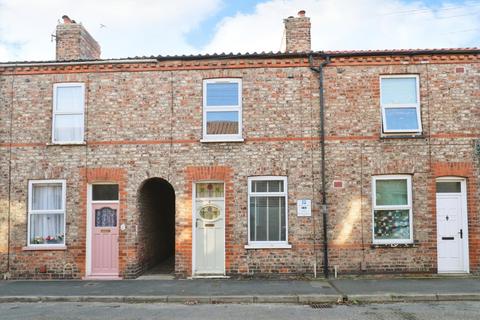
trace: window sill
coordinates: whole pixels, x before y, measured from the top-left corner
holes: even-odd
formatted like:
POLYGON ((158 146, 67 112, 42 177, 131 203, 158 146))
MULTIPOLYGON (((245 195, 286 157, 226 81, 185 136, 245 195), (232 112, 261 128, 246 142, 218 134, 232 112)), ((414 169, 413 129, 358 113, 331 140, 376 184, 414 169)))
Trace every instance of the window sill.
POLYGON ((268 244, 251 244, 245 245, 244 249, 291 249, 292 247, 292 245, 287 243, 281 243, 279 244, 272 243, 268 244))
POLYGON ((67 247, 64 245, 47 245, 43 246, 28 246, 22 247, 22 251, 63 251, 67 250, 67 247))
POLYGON ((201 139, 200 142, 205 143, 216 143, 233 142, 244 142, 244 140, 243 138, 231 139, 215 139, 203 138, 205 139, 201 139))
POLYGON ((370 246, 372 249, 379 248, 411 248, 418 247, 418 243, 416 240, 415 242, 401 243, 375 243, 370 246))
POLYGON ((381 133, 380 138, 381 139, 424 139, 427 137, 421 133, 381 133))
POLYGON ((56 142, 46 143, 47 146, 84 146, 88 144, 84 141, 85 142, 56 142))

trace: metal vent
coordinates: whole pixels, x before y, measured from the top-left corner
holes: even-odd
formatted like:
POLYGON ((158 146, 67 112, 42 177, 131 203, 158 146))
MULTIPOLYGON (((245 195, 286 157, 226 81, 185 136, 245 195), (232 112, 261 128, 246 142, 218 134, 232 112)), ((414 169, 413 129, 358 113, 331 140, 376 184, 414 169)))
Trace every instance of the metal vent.
POLYGON ((332 305, 330 304, 310 304, 310 307, 314 309, 321 309, 332 308, 332 305))
POLYGON ((475 142, 475 153, 477 157, 480 157, 480 139, 477 139, 475 142))

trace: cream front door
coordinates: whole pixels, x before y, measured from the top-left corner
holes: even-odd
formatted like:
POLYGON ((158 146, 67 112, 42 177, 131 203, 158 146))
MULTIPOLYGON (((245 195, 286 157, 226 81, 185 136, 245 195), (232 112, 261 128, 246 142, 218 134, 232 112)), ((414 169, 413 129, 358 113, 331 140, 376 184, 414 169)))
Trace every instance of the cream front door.
POLYGON ((194 274, 198 276, 207 275, 225 275, 225 213, 224 198, 223 194, 224 190, 223 183, 199 183, 196 187, 195 214, 194 218, 195 228, 195 244, 194 274))
POLYGON ((436 206, 437 218, 437 247, 438 269, 438 273, 463 273, 468 272, 468 230, 465 191, 465 184, 461 181, 438 180, 437 183, 436 206))

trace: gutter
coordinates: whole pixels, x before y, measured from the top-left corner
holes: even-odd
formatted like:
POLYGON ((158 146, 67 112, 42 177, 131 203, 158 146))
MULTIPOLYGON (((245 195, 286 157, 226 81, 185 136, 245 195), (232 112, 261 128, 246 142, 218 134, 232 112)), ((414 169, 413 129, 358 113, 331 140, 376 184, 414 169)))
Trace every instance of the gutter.
POLYGON ((25 67, 48 66, 57 66, 80 65, 94 65, 107 64, 130 63, 157 63, 157 59, 123 59, 121 60, 96 60, 74 61, 69 61, 61 62, 63 61, 43 62, 30 62, 24 63, 20 62, 10 63, 0 63, 0 68, 13 67, 25 67))
POLYGON ((318 68, 313 67, 313 55, 309 55, 310 69, 319 74, 319 93, 320 115, 320 132, 321 154, 321 183, 322 205, 323 242, 323 269, 325 278, 329 277, 328 243, 328 230, 327 226, 328 220, 328 211, 326 191, 325 157, 325 115, 324 92, 324 77, 323 68, 331 62, 329 55, 324 55, 324 60, 318 68))
POLYGON ((377 51, 364 51, 342 52, 325 52, 324 54, 320 54, 320 56, 329 57, 345 57, 368 56, 401 56, 424 55, 441 55, 464 54, 480 54, 480 49, 474 48, 469 49, 435 49, 405 50, 403 51, 399 50, 377 51))
MULTIPOLYGON (((476 48, 461 48, 457 49, 430 49, 408 50, 363 51, 344 51, 320 51, 308 53, 302 52, 286 52, 282 53, 276 52, 248 53, 226 53, 216 54, 194 55, 162 56, 139 57, 112 59, 96 60, 82 60, 60 61, 43 61, 36 62, 32 61, 18 62, 0 62, 0 68, 5 67, 24 67, 47 66, 78 65, 112 64, 125 63, 154 63, 164 61, 187 61, 217 59, 235 59, 240 58, 255 59, 278 58, 297 58, 328 57, 332 58, 341 57, 376 56, 403 56, 426 55, 452 55, 457 54, 476 55, 480 54, 480 49, 476 48)), ((319 68, 314 68, 317 73, 319 68)))

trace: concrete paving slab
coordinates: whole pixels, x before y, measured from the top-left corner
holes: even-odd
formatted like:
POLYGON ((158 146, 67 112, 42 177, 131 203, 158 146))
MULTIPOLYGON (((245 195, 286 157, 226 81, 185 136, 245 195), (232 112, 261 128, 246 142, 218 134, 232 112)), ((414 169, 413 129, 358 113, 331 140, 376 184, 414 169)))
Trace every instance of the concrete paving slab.
POLYGON ((284 304, 289 303, 298 303, 298 296, 296 295, 262 295, 258 296, 254 296, 254 303, 280 303, 284 304))
POLYGON ((438 301, 480 301, 480 292, 478 293, 459 293, 441 294, 437 294, 437 297, 438 301))
POLYGON ((392 296, 389 294, 356 294, 352 295, 348 295, 347 297, 349 302, 357 302, 366 303, 381 302, 379 303, 386 302, 392 302, 392 296))
POLYGON ((194 304, 203 303, 211 303, 211 297, 209 296, 192 296, 184 295, 182 296, 175 295, 171 296, 167 296, 167 302, 172 303, 194 304))
POLYGON ((249 296, 246 295, 242 296, 212 296, 211 298, 211 302, 212 304, 227 303, 253 303, 254 301, 254 296, 249 296))
POLYGON ((323 303, 333 303, 342 302, 343 300, 343 296, 341 295, 325 295, 316 294, 312 295, 299 295, 298 298, 298 302, 302 304, 323 303))
POLYGON ((410 294, 414 293, 431 294, 454 293, 476 293, 480 292, 480 279, 476 278, 425 278, 423 279, 376 279, 372 280, 360 279, 345 279, 331 280, 331 283, 341 292, 347 295, 370 294, 380 294, 384 293, 395 294, 410 294))
POLYGON ((436 301, 437 299, 437 295, 435 294, 417 294, 413 293, 411 294, 395 294, 391 295, 391 297, 392 301, 397 302, 410 302, 423 301, 421 302, 430 301, 436 301))

